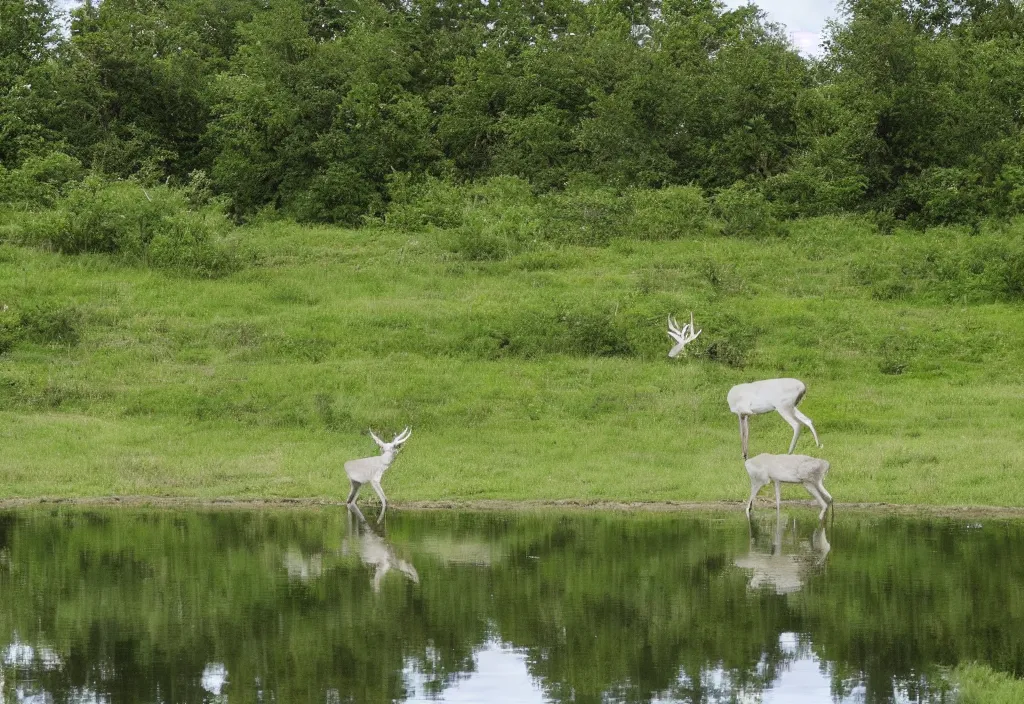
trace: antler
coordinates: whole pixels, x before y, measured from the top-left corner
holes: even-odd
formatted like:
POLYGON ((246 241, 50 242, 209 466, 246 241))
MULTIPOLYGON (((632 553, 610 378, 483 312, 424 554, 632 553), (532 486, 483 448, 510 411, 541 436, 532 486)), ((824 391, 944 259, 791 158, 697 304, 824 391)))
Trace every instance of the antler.
POLYGON ((392 442, 392 444, 397 444, 404 443, 411 435, 411 430, 408 426, 397 436, 396 436, 392 442))
POLYGON ((379 446, 383 447, 386 444, 371 430, 373 429, 369 429, 369 433, 373 439, 379 446))
POLYGON ((677 343, 669 353, 669 358, 674 358, 680 354, 686 345, 693 341, 701 334, 702 330, 695 331, 692 310, 690 316, 690 322, 681 328, 671 315, 668 319, 668 334, 677 343))

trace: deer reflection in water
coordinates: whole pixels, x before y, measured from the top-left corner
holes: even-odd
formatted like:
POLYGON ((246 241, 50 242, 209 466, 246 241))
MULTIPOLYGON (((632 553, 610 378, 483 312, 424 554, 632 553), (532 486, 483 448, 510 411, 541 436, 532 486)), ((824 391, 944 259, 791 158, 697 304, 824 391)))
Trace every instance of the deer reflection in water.
POLYGON ((831 548, 827 538, 825 522, 820 520, 809 541, 800 540, 795 519, 791 522, 776 514, 770 552, 758 549, 757 531, 756 523, 750 522, 750 553, 734 559, 734 564, 739 568, 752 570, 749 585, 749 589, 758 589, 764 586, 770 587, 778 594, 788 594, 801 589, 808 574, 822 567, 831 548), (783 549, 786 529, 791 527, 791 539, 785 542, 788 552, 783 549))
POLYGON ((372 585, 375 592, 379 592, 383 577, 394 568, 415 583, 419 583, 418 573, 413 565, 397 556, 392 545, 372 529, 358 507, 352 503, 348 505, 349 515, 348 536, 342 541, 342 554, 349 554, 354 544, 361 560, 366 565, 374 568, 374 575, 372 579, 372 585))

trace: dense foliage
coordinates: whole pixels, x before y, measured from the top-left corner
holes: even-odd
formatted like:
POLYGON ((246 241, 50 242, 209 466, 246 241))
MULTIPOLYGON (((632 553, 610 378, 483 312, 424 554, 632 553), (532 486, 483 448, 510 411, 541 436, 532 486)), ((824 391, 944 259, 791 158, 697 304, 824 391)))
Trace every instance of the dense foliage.
MULTIPOLYGON (((0 0, 0 202, 48 201, 91 171, 108 178, 184 186, 199 182, 222 196, 234 217, 247 218, 269 207, 303 220, 355 223, 389 214, 389 205, 435 183, 451 186, 516 176, 537 195, 573 190, 585 194, 578 211, 632 189, 693 187, 702 198, 721 200, 719 211, 742 214, 722 226, 726 233, 771 232, 774 218, 855 210, 874 212, 883 228, 900 219, 922 225, 1003 217, 1024 211, 1024 9, 1014 0, 844 0, 840 21, 831 26, 820 61, 800 57, 780 29, 752 5, 729 11, 718 0, 525 0, 492 2, 357 0, 110 0, 86 3, 62 18, 50 0, 0 0)), ((501 232, 484 249, 530 233, 501 232)))

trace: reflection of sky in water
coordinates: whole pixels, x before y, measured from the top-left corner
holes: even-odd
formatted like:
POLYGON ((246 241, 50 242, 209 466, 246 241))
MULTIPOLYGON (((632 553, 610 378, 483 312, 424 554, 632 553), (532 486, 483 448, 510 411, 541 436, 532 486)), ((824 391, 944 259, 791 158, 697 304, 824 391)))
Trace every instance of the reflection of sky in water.
MULTIPOLYGON (((524 652, 491 640, 475 654, 475 671, 446 688, 439 696, 428 689, 426 676, 408 663, 403 674, 408 687, 408 702, 412 704, 451 703, 526 704, 549 701, 537 681, 529 673, 524 652)), ((853 686, 850 696, 840 699, 833 699, 829 674, 819 659, 812 654, 806 645, 800 645, 795 633, 783 633, 780 637, 780 647, 793 658, 784 667, 778 680, 765 692, 752 691, 745 693, 733 690, 728 673, 720 669, 707 672, 704 681, 722 694, 721 699, 710 693, 709 702, 725 701, 755 704, 818 704, 832 702, 844 704, 858 704, 866 700, 863 685, 853 686)), ((894 692, 894 704, 908 704, 913 700, 901 692, 894 692)), ((671 704, 681 701, 668 696, 653 699, 651 704, 671 704)))
POLYGON ((505 646, 496 641, 491 641, 475 654, 476 671, 445 689, 441 697, 432 694, 426 687, 426 678, 411 665, 406 666, 404 675, 409 691, 408 703, 412 704, 424 704, 436 702, 487 702, 491 704, 541 702, 545 701, 542 689, 527 671, 525 653, 505 646))

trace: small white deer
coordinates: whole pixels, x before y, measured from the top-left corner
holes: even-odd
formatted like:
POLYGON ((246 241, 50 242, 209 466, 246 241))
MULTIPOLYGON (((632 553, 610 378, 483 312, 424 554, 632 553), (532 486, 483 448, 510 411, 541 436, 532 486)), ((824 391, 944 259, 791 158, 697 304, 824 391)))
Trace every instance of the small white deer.
POLYGON ((668 334, 672 339, 676 341, 676 345, 669 351, 668 355, 671 359, 677 357, 683 350, 686 345, 693 341, 701 334, 702 330, 694 331, 693 315, 691 310, 690 317, 690 323, 686 324, 681 328, 672 316, 668 316, 668 334))
POLYGON ((408 440, 411 435, 411 429, 407 426, 404 431, 398 435, 389 443, 385 443, 370 430, 370 435, 381 450, 381 455, 377 456, 358 459, 345 462, 344 468, 351 484, 351 491, 346 501, 347 505, 354 505, 359 491, 363 484, 369 483, 381 500, 381 509, 378 521, 382 520, 386 509, 387 502, 380 483, 383 474, 393 462, 402 444, 408 440))
POLYGON ((823 519, 833 500, 823 485, 823 480, 830 467, 829 461, 804 455, 776 455, 764 453, 745 461, 745 466, 751 481, 751 494, 746 506, 746 513, 749 518, 753 502, 761 488, 774 481, 776 497, 777 513, 781 507, 781 483, 789 483, 802 484, 822 508, 818 519, 823 519))
POLYGON ((727 401, 731 411, 738 415, 743 457, 745 461, 748 456, 749 416, 766 413, 775 410, 792 426, 794 433, 788 452, 793 453, 803 424, 811 430, 817 447, 822 447, 811 419, 797 409, 797 405, 806 393, 806 385, 799 380, 790 378, 764 380, 736 385, 728 391, 727 401))

